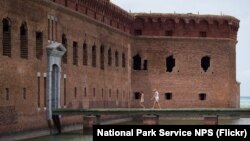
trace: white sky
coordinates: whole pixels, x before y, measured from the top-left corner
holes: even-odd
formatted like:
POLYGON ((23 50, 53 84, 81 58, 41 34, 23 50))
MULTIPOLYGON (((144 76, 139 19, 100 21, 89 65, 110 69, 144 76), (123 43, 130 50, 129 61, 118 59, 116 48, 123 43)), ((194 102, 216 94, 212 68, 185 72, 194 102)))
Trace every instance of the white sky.
POLYGON ((192 13, 197 14, 199 11, 199 14, 210 14, 221 15, 221 13, 225 15, 230 15, 235 17, 240 20, 240 27, 238 33, 238 41, 236 53, 237 57, 237 79, 241 84, 241 96, 250 96, 250 37, 250 0, 112 0, 110 1, 127 11, 135 12, 160 13, 192 13))

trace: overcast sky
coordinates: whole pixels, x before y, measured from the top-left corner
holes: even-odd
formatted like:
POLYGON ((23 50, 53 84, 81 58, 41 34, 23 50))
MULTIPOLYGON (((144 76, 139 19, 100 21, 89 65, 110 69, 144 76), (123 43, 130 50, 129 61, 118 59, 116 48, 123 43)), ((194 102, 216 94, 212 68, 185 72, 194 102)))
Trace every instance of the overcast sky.
POLYGON ((111 1, 122 8, 127 11, 135 12, 160 13, 189 13, 210 14, 221 15, 221 14, 233 16, 240 20, 240 27, 238 33, 238 41, 236 54, 237 56, 237 79, 241 84, 241 96, 250 96, 250 0, 111 0, 111 1))

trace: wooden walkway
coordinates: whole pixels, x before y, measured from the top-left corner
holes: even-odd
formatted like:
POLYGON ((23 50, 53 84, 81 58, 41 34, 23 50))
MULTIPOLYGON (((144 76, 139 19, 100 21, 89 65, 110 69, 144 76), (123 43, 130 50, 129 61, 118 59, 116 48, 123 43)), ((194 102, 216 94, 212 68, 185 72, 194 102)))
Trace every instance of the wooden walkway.
POLYGON ((67 116, 76 115, 82 115, 84 118, 83 122, 84 126, 90 128, 94 124, 99 124, 100 120, 100 115, 128 115, 126 116, 133 115, 142 115, 143 124, 150 125, 154 124, 158 124, 159 118, 160 116, 171 117, 171 116, 176 117, 203 117, 204 119, 204 123, 208 125, 217 125, 218 123, 218 117, 222 116, 229 117, 250 118, 250 108, 178 108, 158 109, 154 109, 132 108, 114 108, 104 109, 98 108, 94 108, 92 109, 61 109, 53 110, 53 119, 54 125, 57 129, 59 134, 60 132, 61 134, 61 125, 59 115, 69 115, 67 116))
POLYGON ((133 108, 113 108, 105 109, 99 108, 95 108, 93 109, 61 109, 53 110, 53 115, 124 115, 122 114, 131 115, 137 115, 135 114, 144 115, 151 114, 163 116, 190 116, 195 117, 207 115, 228 116, 234 116, 245 117, 250 118, 250 108, 178 108, 158 109, 153 109, 133 108))

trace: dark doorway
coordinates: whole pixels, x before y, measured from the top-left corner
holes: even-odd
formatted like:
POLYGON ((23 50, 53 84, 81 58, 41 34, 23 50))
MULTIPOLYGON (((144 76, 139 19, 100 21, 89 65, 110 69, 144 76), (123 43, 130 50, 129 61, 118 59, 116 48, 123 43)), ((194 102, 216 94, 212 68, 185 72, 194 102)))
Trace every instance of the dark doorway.
POLYGON ((136 70, 141 70, 141 58, 139 54, 138 54, 134 56, 133 59, 133 69, 136 70))
POLYGON ((172 55, 166 58, 166 72, 172 72, 174 67, 175 67, 175 57, 174 59, 173 55, 172 55))
POLYGON ((52 101, 52 109, 57 109, 59 104, 59 91, 58 87, 59 79, 59 68, 58 66, 54 64, 52 67, 52 97, 51 95, 52 101))

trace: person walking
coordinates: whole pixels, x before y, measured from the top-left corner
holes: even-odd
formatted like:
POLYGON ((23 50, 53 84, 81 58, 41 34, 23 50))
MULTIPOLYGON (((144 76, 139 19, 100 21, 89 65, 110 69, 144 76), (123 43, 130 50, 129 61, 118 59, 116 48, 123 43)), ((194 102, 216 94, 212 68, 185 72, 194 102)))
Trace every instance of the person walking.
POLYGON ((156 103, 158 107, 159 108, 161 109, 160 102, 159 104, 160 97, 159 92, 155 89, 153 90, 154 94, 153 97, 150 99, 154 99, 153 107, 151 108, 155 108, 156 103))
POLYGON ((141 107, 145 108, 144 103, 144 94, 142 90, 140 93, 140 103, 141 107))

